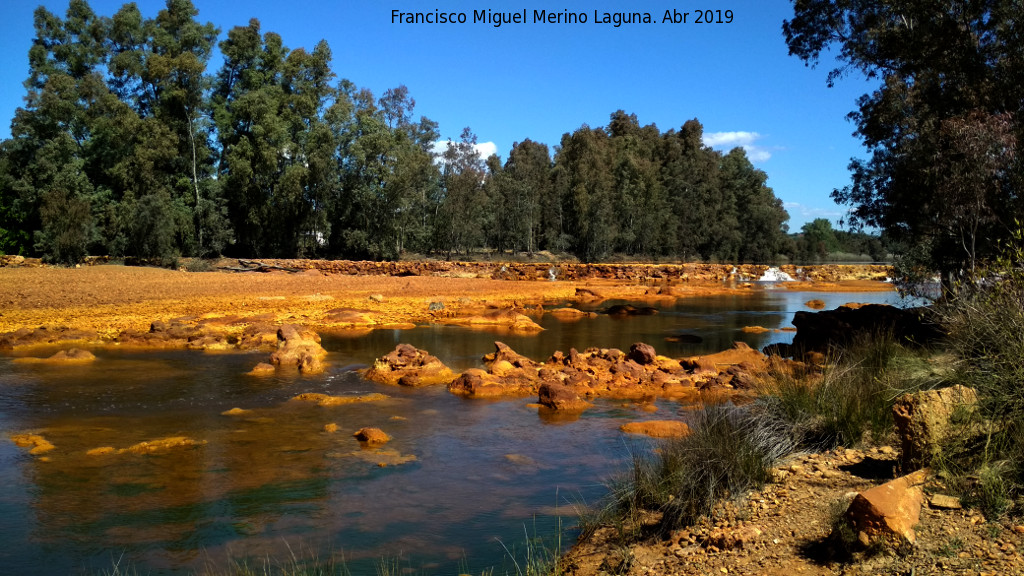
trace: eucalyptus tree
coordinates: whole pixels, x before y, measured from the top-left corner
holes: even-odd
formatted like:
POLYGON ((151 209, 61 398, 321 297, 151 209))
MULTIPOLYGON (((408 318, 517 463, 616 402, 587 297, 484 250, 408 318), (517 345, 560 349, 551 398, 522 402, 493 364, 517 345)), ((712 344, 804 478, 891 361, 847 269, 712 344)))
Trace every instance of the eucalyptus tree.
POLYGON ((546 208, 558 205, 548 200, 553 194, 551 181, 552 163, 548 146, 527 139, 522 142, 514 142, 507 161, 499 169, 491 171, 491 180, 494 184, 494 197, 497 228, 502 231, 501 245, 515 251, 525 251, 531 253, 539 249, 543 232, 543 220, 546 208))
POLYGON ((206 68, 219 32, 214 24, 197 22, 198 11, 190 0, 167 0, 166 6, 153 18, 143 18, 135 4, 125 4, 109 21, 107 43, 109 51, 109 83, 112 90, 136 115, 110 130, 121 128, 121 140, 132 144, 132 149, 119 152, 114 164, 128 164, 112 169, 119 179, 122 188, 117 195, 124 203, 123 211, 133 213, 131 249, 145 256, 164 256, 176 252, 201 255, 220 252, 232 238, 218 184, 213 178, 213 152, 210 145, 212 127, 207 120, 206 68))
POLYGON ((1024 79, 1024 11, 1019 0, 955 0, 943 3, 896 0, 796 0, 793 18, 782 25, 790 53, 813 65, 826 50, 835 53, 840 64, 827 74, 830 85, 851 70, 879 82, 876 90, 859 98, 851 117, 868 151, 868 158, 851 160, 852 185, 832 192, 836 201, 852 206, 851 223, 881 228, 895 241, 905 245, 912 266, 941 271, 947 281, 972 270, 977 260, 993 256, 1001 241, 1010 238, 1024 214, 1020 191, 1023 171, 1018 148, 1024 132, 1024 103, 1019 92, 1024 79))
POLYGON ((71 0, 64 20, 41 7, 34 12, 35 37, 29 53, 29 77, 24 83, 26 90, 25 105, 17 109, 11 124, 11 138, 2 143, 0 208, 6 218, 4 237, 7 250, 17 252, 38 251, 50 260, 71 263, 81 260, 98 237, 95 226, 94 208, 98 208, 97 191, 87 174, 88 150, 95 111, 89 103, 102 98, 108 90, 104 82, 102 66, 106 56, 104 43, 105 25, 84 0, 71 0))
POLYGON ((234 27, 220 46, 225 61, 217 76, 212 97, 213 117, 216 123, 220 152, 218 172, 224 187, 229 213, 238 239, 237 252, 248 255, 292 257, 319 249, 330 233, 326 216, 338 194, 335 157, 337 128, 329 124, 328 109, 338 104, 337 91, 329 84, 334 75, 330 68, 331 53, 326 43, 321 41, 310 54, 301 49, 290 51, 277 33, 261 33, 259 20, 252 19, 247 26, 234 27))
POLYGON ((660 177, 661 165, 658 155, 660 144, 660 133, 655 125, 640 127, 636 116, 620 110, 612 114, 608 128, 613 154, 612 172, 619 225, 615 251, 631 254, 651 256, 667 252, 674 237, 674 232, 668 224, 671 220, 664 190, 660 177))
POLYGON ((451 257, 453 252, 468 252, 483 245, 483 225, 488 201, 485 190, 486 166, 477 149, 477 137, 468 126, 462 130, 459 142, 449 141, 441 157, 441 194, 434 226, 434 246, 451 257))
POLYGON ((556 166, 559 172, 556 181, 567 221, 566 232, 572 236, 568 246, 578 257, 586 261, 597 261, 612 253, 619 228, 619 217, 615 203, 614 180, 611 170, 613 155, 607 132, 601 128, 594 129, 585 125, 572 133, 564 134, 555 157, 556 166))
POLYGON ((753 166, 742 148, 737 147, 721 158, 722 187, 730 190, 736 204, 736 229, 739 235, 734 259, 743 262, 766 263, 773 262, 783 249, 788 228, 785 223, 789 217, 781 201, 767 185, 767 174, 753 166))
MULTIPOLYGON (((673 216, 675 239, 674 253, 684 259, 712 257, 718 249, 724 222, 720 194, 721 188, 719 167, 720 154, 703 145, 703 128, 699 121, 693 119, 686 122, 678 132, 671 130, 663 135, 661 170, 663 184, 673 216)), ((730 206, 728 217, 734 217, 730 206)))

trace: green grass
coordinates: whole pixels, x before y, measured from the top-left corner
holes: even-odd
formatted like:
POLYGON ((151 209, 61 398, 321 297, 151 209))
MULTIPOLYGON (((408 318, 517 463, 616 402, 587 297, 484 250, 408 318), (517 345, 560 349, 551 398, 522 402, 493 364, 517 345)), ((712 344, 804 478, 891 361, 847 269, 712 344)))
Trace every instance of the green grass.
POLYGON ((739 496, 770 481, 773 467, 794 448, 792 439, 782 422, 754 406, 710 405, 691 414, 691 435, 662 442, 655 451, 634 453, 632 467, 629 474, 611 483, 608 497, 596 513, 581 519, 581 527, 585 533, 607 523, 617 526, 626 541, 642 536, 652 512, 657 516, 652 528, 660 534, 691 524, 704 515, 709 514, 717 502, 724 498, 739 496))
POLYGON ((757 402, 787 424, 800 448, 812 450, 825 450, 840 446, 851 447, 860 444, 867 436, 877 442, 886 440, 892 430, 892 407, 895 399, 904 394, 942 386, 948 377, 946 369, 937 363, 931 352, 907 348, 895 342, 893 338, 884 334, 863 338, 847 348, 835 351, 819 374, 795 374, 782 370, 775 371, 762 381, 757 402))

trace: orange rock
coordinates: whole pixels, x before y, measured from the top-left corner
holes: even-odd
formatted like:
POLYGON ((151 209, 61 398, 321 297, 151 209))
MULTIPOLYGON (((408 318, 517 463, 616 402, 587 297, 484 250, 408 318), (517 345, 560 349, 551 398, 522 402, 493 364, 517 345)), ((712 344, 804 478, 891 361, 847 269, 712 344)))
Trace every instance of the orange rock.
POLYGON ((274 365, 263 362, 259 362, 250 372, 245 373, 248 375, 257 376, 264 376, 271 375, 276 373, 276 369, 274 365))
POLYGON ((41 435, 35 434, 27 434, 18 434, 10 436, 11 440, 19 447, 28 448, 30 447, 29 454, 36 455, 44 453, 52 450, 56 447, 41 435))
POLYGON ((88 351, 75 348, 69 348, 71 349, 59 351, 51 356, 46 358, 25 357, 13 359, 15 363, 76 364, 85 364, 90 363, 96 360, 95 355, 88 351))
POLYGON ((532 332, 544 330, 541 326, 525 315, 510 309, 488 310, 480 315, 475 316, 457 317, 444 319, 441 323, 469 327, 501 327, 516 331, 532 332))
POLYGON ((765 368, 767 357, 759 351, 751 349, 745 342, 735 342, 734 348, 713 354, 685 359, 684 365, 689 364, 695 372, 718 372, 731 366, 746 363, 750 371, 760 371, 765 368))
POLYGON ((322 428, 323 432, 328 433, 335 433, 340 427, 335 423, 328 423, 322 428))
POLYGON ((551 310, 547 313, 562 321, 574 321, 586 318, 596 317, 596 314, 592 312, 585 312, 575 308, 565 307, 551 310))
POLYGON ((206 441, 199 441, 186 437, 179 436, 159 439, 151 441, 145 441, 134 445, 122 451, 138 454, 150 453, 180 447, 191 447, 205 445, 206 441))
POLYGON ((689 428, 683 421, 653 421, 632 422, 621 425, 619 429, 626 433, 635 434, 641 434, 657 438, 683 437, 691 433, 689 428))
POLYGON ((742 332, 747 333, 761 333, 770 332, 771 329, 760 326, 746 326, 742 328, 742 332))
POLYGON ((372 367, 366 370, 363 375, 366 379, 383 384, 417 387, 435 385, 447 384, 455 380, 455 374, 445 365, 441 361, 424 350, 420 350, 408 344, 399 344, 392 352, 377 359, 372 367))
POLYGON ((919 521, 923 498, 921 487, 928 475, 928 471, 923 469, 859 493, 850 504, 845 516, 861 544, 868 546, 875 543, 881 543, 901 548, 915 544, 916 535, 913 529, 919 521))
POLYGON ((596 302, 605 300, 605 297, 592 290, 585 288, 576 288, 576 300, 582 302, 596 302))
POLYGON ((388 399, 387 395, 375 393, 359 396, 334 396, 318 393, 304 393, 293 397, 292 400, 297 401, 310 402, 322 407, 344 405, 355 403, 377 401, 388 399))
POLYGON ((364 327, 375 326, 377 322, 373 315, 373 313, 367 310, 359 310, 347 308, 338 308, 327 311, 325 318, 326 323, 344 326, 359 327, 364 327))
POLYGON ((517 369, 507 360, 499 360, 492 363, 489 368, 489 372, 494 375, 501 377, 509 375, 517 369))
POLYGON ((322 372, 324 368, 322 361, 327 355, 326 351, 320 344, 320 337, 313 331, 302 329, 290 324, 285 324, 280 327, 277 333, 278 343, 278 349, 270 356, 270 363, 276 366, 297 367, 302 374, 314 374, 322 372))
POLYGON ((824 301, 820 299, 813 299, 806 302, 805 305, 809 308, 813 309, 818 310, 824 309, 826 305, 824 301))
POLYGON ((253 414, 253 411, 236 407, 228 410, 221 413, 221 415, 230 416, 247 416, 253 414))
POLYGON ((382 444, 390 441, 391 437, 387 434, 378 428, 372 427, 364 427, 355 432, 353 435, 358 441, 370 444, 382 444))
POLYGON ((546 382, 541 384, 538 393, 538 402, 542 405, 553 410, 572 411, 581 411, 593 405, 584 400, 570 388, 564 385, 552 382, 546 382))
POLYGON ((522 376, 500 377, 478 369, 469 369, 461 374, 447 386, 448 391, 454 394, 475 398, 512 397, 525 396, 537 393, 538 380, 522 376))

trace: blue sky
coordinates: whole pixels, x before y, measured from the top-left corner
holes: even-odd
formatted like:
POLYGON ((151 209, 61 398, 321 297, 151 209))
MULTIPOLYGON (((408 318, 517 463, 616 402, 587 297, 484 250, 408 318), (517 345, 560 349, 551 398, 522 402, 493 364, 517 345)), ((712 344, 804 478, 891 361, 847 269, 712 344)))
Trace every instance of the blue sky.
MULTIPOLYGON (((228 29, 258 18, 264 31, 279 32, 288 48, 311 48, 322 38, 332 46, 334 72, 377 94, 404 83, 417 102, 416 113, 438 121, 444 138, 456 138, 466 125, 504 158, 514 142, 529 138, 555 147, 562 135, 584 125, 603 126, 618 108, 637 115, 641 124, 656 124, 663 132, 696 117, 703 123, 707 143, 721 150, 744 144, 753 163, 768 174, 768 183, 787 206, 793 231, 817 216, 837 221, 846 210, 829 199, 831 189, 849 184, 848 160, 865 153, 845 115, 854 109, 856 98, 874 86, 858 77, 845 78, 833 88, 826 88, 827 60, 813 70, 789 55, 781 33, 782 21, 791 16, 791 3, 783 0, 703 0, 698 2, 574 0, 552 5, 545 0, 506 0, 476 3, 447 0, 396 0, 391 3, 363 0, 305 3, 276 0, 194 0, 201 22, 214 22, 224 38, 228 29), (392 10, 466 12, 467 24, 392 24, 392 10), (527 12, 527 24, 473 24, 473 10, 527 12), (650 11, 656 24, 595 24, 595 10, 599 17, 605 12, 650 11), (586 24, 532 24, 533 10, 583 12, 588 18, 586 24), (696 9, 733 11, 733 23, 694 24, 696 9), (691 13, 686 24, 661 23, 665 9, 691 13)), ((27 53, 33 37, 32 12, 39 3, 63 17, 67 0, 0 2, 0 9, 0 138, 8 138, 14 110, 21 105, 28 70, 27 53)), ((125 2, 114 0, 93 0, 89 3, 98 14, 111 16, 125 2)), ((163 0, 138 0, 144 16, 153 17, 165 4, 163 0)))

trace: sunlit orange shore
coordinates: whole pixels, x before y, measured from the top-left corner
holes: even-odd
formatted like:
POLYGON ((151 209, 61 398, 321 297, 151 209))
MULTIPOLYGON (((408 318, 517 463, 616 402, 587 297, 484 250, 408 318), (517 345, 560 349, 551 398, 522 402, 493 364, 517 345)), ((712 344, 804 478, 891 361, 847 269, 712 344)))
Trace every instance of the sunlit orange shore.
MULTIPOLYGON (((370 263, 308 260, 266 261, 270 272, 243 272, 224 270, 201 272, 116 265, 99 265, 76 268, 15 266, 0 268, 0 334, 24 328, 61 327, 94 332, 109 339, 124 331, 146 331, 155 320, 223 318, 227 326, 240 326, 249 322, 301 324, 313 329, 371 329, 375 327, 410 327, 414 324, 444 322, 491 308, 516 308, 528 314, 539 314, 538 306, 578 303, 577 288, 592 291, 598 297, 661 302, 693 296, 750 292, 767 289, 763 284, 749 281, 760 277, 768 266, 613 264, 591 265, 578 264, 426 263, 370 263), (353 323, 353 310, 361 313, 359 322, 353 323), (557 280, 548 280, 554 268, 557 280)), ((883 280, 889 274, 885 265, 828 266, 783 267, 783 271, 805 280, 775 284, 774 289, 844 292, 890 291, 894 288, 883 280)), ((221 260, 220 267, 239 267, 235 260, 221 260)))

